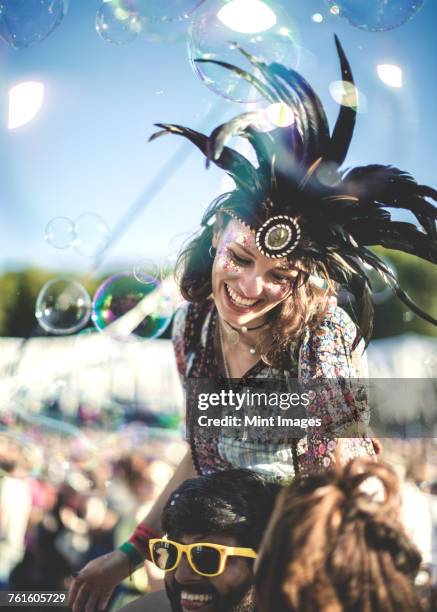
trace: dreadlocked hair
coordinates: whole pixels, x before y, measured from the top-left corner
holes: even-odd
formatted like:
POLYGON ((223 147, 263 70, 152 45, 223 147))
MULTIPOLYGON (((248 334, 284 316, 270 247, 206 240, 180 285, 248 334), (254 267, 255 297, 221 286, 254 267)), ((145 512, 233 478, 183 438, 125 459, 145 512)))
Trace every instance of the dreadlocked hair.
POLYGON ((406 535, 399 519, 400 496, 397 477, 392 468, 385 464, 356 459, 344 468, 339 467, 334 471, 300 476, 280 494, 261 547, 256 579, 257 611, 308 612, 408 612, 424 610, 414 589, 413 580, 421 561, 420 553, 406 535), (378 500, 383 489, 384 500, 378 500), (379 493, 369 494, 369 488, 379 493))
MULTIPOLYGON (((336 292, 336 287, 322 261, 318 265, 312 260, 303 256, 298 259, 294 257, 289 259, 298 265, 298 275, 290 283, 290 291, 288 297, 266 315, 270 324, 268 337, 261 340, 258 349, 265 362, 270 365, 280 367, 289 360, 290 343, 299 341, 306 330, 314 330, 326 315, 330 299, 336 292), (320 278, 321 288, 310 280, 316 276, 320 278)), ((212 277, 213 259, 210 255, 215 224, 207 224, 215 213, 219 213, 221 220, 220 230, 224 230, 231 218, 222 207, 226 200, 235 198, 235 193, 223 194, 214 200, 205 214, 200 232, 189 241, 179 255, 176 265, 176 275, 182 295, 189 302, 200 303, 209 298, 212 292, 212 277)))

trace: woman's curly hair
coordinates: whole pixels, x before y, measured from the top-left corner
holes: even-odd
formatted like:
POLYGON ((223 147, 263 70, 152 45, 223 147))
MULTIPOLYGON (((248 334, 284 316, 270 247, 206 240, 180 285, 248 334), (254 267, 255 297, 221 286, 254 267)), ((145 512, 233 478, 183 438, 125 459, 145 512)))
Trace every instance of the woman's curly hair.
POLYGON ((413 580, 419 568, 422 557, 404 531, 399 519, 400 499, 397 475, 388 465, 356 459, 343 468, 339 467, 334 471, 299 477, 281 493, 262 544, 256 576, 256 599, 258 612, 277 610, 288 612, 410 612, 424 610, 414 589, 413 580))

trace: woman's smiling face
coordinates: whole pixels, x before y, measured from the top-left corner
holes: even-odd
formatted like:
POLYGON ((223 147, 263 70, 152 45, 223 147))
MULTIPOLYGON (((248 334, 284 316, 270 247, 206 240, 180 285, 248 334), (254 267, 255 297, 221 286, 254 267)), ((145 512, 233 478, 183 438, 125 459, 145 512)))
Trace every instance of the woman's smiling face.
POLYGON ((280 260, 267 258, 258 251, 255 241, 255 233, 242 223, 232 218, 224 229, 214 233, 213 245, 217 250, 212 270, 212 282, 213 296, 218 312, 222 318, 232 325, 241 326, 250 324, 255 325, 264 323, 266 314, 290 295, 293 281, 298 272, 285 258, 280 260))

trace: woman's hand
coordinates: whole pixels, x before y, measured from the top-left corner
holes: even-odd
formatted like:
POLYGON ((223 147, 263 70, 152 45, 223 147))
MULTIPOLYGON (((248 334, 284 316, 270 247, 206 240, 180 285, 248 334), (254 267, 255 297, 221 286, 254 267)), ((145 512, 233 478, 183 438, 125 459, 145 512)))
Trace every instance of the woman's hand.
POLYGON ((99 557, 89 562, 78 574, 74 576, 69 588, 69 604, 73 612, 92 612, 105 610, 109 602, 111 596, 116 586, 129 575, 129 562, 127 556, 118 549, 112 552, 99 557))

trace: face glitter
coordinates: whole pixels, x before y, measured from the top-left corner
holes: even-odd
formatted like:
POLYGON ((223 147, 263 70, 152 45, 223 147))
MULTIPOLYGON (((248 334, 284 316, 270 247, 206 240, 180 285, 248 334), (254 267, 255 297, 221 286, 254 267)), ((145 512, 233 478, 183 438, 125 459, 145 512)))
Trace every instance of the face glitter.
POLYGON ((257 249, 255 239, 255 233, 238 220, 232 219, 221 234, 216 236, 216 245, 217 251, 212 272, 213 296, 217 307, 222 318, 232 324, 240 325, 253 324, 252 321, 262 322, 265 314, 290 295, 293 277, 289 276, 293 269, 287 260, 273 260, 262 255, 257 249))

